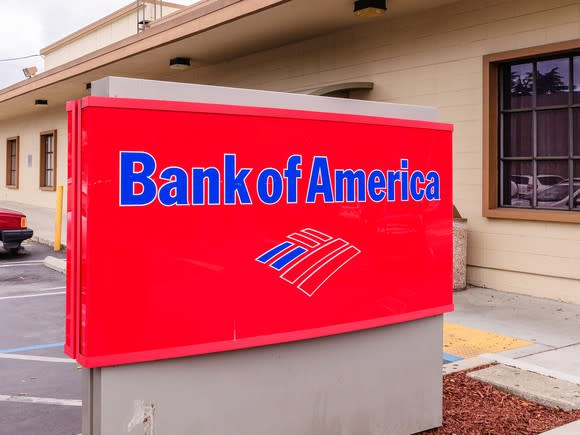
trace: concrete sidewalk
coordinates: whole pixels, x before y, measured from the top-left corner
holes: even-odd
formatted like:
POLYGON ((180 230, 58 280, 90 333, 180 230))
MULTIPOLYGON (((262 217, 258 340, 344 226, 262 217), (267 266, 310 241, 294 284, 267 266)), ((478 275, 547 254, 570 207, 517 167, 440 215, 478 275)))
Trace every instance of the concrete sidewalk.
MULTIPOLYGON (((539 403, 564 409, 577 409, 580 404, 580 306, 556 301, 474 287, 454 294, 455 312, 445 315, 444 357, 455 362, 444 365, 445 374, 495 362, 499 365, 487 369, 471 372, 468 376, 475 378, 509 392, 539 403)), ((549 434, 579 434, 580 422, 575 422, 549 434)))
MULTIPOLYGON (((490 351, 502 356, 533 364, 548 369, 566 373, 580 379, 580 305, 569 304, 546 299, 508 293, 475 287, 454 294, 455 312, 445 315, 445 321, 525 341, 522 346, 499 352, 490 351)), ((481 353, 491 352, 482 347, 481 353)))
MULTIPOLYGON (((27 216, 28 227, 33 229, 34 233, 32 240, 37 241, 44 244, 53 245, 55 232, 55 211, 53 208, 43 207, 8 201, 0 201, 0 208, 5 208, 22 212, 27 216)), ((63 208, 63 217, 61 237, 61 244, 66 245, 66 204, 63 208)))

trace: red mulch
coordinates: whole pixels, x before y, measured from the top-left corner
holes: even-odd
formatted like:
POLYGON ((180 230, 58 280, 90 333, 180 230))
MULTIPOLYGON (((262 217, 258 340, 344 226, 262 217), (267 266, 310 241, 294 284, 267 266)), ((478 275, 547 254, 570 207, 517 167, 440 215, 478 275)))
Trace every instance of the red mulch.
MULTIPOLYGON (((444 376, 443 385, 443 427, 422 432, 420 434, 449 435, 483 434, 488 435, 519 435, 538 434, 573 421, 580 419, 580 410, 568 412, 550 408, 528 401, 501 391, 489 385, 467 377, 468 370, 444 376)), ((476 370, 483 368, 479 366, 476 370)))

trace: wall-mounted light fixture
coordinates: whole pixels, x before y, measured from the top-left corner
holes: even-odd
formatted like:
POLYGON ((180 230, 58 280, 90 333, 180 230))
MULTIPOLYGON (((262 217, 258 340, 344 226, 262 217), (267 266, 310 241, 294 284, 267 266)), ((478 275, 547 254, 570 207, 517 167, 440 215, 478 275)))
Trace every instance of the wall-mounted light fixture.
POLYGON ((48 105, 48 101, 45 99, 36 99, 35 101, 35 105, 38 106, 44 106, 48 105))
POLYGON ((354 13, 356 16, 367 17, 372 17, 384 14, 387 9, 387 5, 386 0, 355 0, 354 5, 354 13))
POLYGON ((37 74, 38 70, 37 67, 33 67, 35 66, 31 67, 25 68, 22 70, 26 78, 30 78, 37 74))
POLYGON ((85 89, 88 91, 90 91, 92 87, 92 83, 90 82, 85 84, 85 89))
POLYGON ((191 67, 191 62, 190 58, 186 57, 177 57, 170 59, 169 67, 172 69, 177 70, 185 70, 191 67))

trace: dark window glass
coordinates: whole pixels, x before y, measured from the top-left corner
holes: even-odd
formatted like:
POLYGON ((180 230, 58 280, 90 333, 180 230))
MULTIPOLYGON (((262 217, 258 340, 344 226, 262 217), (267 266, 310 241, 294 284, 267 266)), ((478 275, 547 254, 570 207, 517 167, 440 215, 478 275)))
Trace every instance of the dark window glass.
POLYGON ((573 154, 580 157, 580 108, 574 108, 573 111, 573 129, 574 143, 573 154))
POLYGON ((580 160, 574 162, 573 172, 574 176, 573 187, 573 199, 574 197, 573 205, 574 210, 580 210, 580 160))
POLYGON ((54 135, 52 134, 41 135, 42 150, 41 148, 42 164, 41 183, 42 187, 54 187, 54 172, 55 164, 54 141, 54 135))
POLYGON ((530 62, 525 64, 513 65, 506 69, 503 76, 504 88, 503 96, 504 102, 504 109, 514 109, 531 108, 533 103, 533 66, 530 62))
POLYGON ((562 58, 537 62, 536 88, 537 98, 537 106, 568 105, 569 80, 569 72, 570 58, 562 58))
POLYGON ((573 65, 574 73, 574 103, 579 104, 580 104, 580 56, 575 56, 577 57, 574 57, 573 65))
POLYGON ((17 162, 18 148, 18 144, 17 140, 13 139, 7 141, 7 163, 6 172, 7 170, 6 184, 10 186, 17 186, 17 162))
POLYGON ((515 113, 508 113, 504 114, 503 133, 504 157, 532 157, 533 134, 532 125, 532 112, 517 112, 515 113))
POLYGON ((569 120, 568 109, 559 109, 557 110, 546 110, 537 112, 537 156, 568 156, 569 150, 569 120))
POLYGON ((533 59, 525 63, 507 63, 501 66, 500 94, 502 98, 500 110, 501 131, 500 135, 499 172, 500 201, 502 206, 562 210, 580 210, 575 201, 576 193, 580 188, 580 108, 576 107, 580 102, 580 56, 575 54, 533 59))
POLYGON ((568 209, 568 196, 569 192, 568 173, 569 168, 567 160, 559 160, 555 161, 539 161, 537 164, 537 183, 536 187, 537 197, 537 208, 568 209))
POLYGON ((503 167, 504 176, 503 189, 504 194, 502 205, 509 206, 530 207, 533 178, 532 173, 532 161, 505 161, 503 167))

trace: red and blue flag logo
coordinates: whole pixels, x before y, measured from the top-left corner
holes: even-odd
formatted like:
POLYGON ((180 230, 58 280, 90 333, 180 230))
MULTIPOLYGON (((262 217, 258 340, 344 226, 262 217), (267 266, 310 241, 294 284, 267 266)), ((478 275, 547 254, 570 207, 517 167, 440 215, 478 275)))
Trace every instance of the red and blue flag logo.
POLYGON ((287 240, 264 253, 255 260, 259 262, 265 264, 281 273, 280 278, 295 286, 310 297, 333 275, 341 268, 361 252, 358 248, 340 238, 335 238, 314 229, 307 228, 287 236, 287 240))

